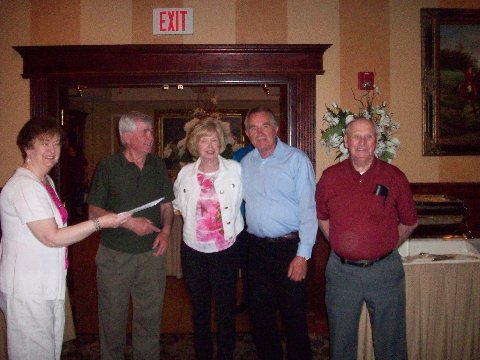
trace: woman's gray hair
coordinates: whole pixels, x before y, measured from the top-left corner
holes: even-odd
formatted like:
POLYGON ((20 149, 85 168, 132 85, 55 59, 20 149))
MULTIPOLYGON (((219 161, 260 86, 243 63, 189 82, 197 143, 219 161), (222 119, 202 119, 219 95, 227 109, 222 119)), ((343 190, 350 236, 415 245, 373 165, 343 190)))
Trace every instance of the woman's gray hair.
POLYGON ((136 111, 131 111, 122 115, 119 121, 118 125, 118 129, 122 145, 125 145, 123 141, 123 133, 129 133, 135 131, 136 127, 136 121, 140 121, 147 124, 152 125, 153 121, 152 117, 143 113, 136 111))
POLYGON ((244 124, 246 130, 248 127, 248 120, 251 115, 258 113, 265 113, 269 114, 271 120, 271 124, 276 128, 278 128, 279 127, 278 122, 275 115, 271 109, 265 106, 260 106, 252 108, 247 112, 247 113, 245 117, 244 124))
POLYGON ((199 121, 196 125, 192 127, 187 135, 186 144, 188 150, 193 157, 198 158, 199 156, 197 147, 201 137, 210 135, 215 134, 217 135, 220 143, 220 147, 219 152, 220 154, 225 150, 226 146, 225 132, 219 120, 211 117, 207 117, 199 121))

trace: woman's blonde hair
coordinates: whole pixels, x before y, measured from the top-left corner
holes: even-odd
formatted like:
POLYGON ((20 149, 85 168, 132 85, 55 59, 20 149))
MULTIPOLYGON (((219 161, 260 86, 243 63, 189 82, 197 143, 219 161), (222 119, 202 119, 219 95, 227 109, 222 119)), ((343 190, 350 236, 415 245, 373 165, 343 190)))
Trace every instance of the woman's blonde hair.
POLYGON ((197 148, 198 143, 201 137, 205 136, 209 136, 213 134, 217 134, 220 144, 220 148, 219 152, 221 153, 225 150, 226 146, 225 133, 222 126, 220 121, 214 118, 210 117, 206 117, 201 120, 195 125, 192 127, 187 135, 186 144, 188 150, 193 157, 198 158, 199 156, 197 148))

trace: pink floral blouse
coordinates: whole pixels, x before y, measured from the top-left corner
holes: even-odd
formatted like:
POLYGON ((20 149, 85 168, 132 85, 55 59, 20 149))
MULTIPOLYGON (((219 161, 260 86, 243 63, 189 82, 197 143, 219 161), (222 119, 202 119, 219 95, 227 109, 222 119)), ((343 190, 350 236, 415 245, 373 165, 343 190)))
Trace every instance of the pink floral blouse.
POLYGON ((219 199, 214 187, 214 180, 217 173, 212 173, 208 174, 200 172, 196 175, 201 188, 200 195, 197 202, 196 211, 196 233, 197 241, 204 243, 213 243, 216 248, 220 251, 229 247, 230 243, 225 241, 220 205, 219 199))

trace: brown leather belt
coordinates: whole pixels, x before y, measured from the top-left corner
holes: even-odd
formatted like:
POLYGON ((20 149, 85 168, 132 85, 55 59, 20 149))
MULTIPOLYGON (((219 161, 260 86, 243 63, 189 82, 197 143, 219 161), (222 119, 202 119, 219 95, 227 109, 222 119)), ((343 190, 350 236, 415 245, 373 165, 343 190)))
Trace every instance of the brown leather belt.
POLYGON ((391 251, 386 254, 380 257, 373 260, 360 260, 354 261, 346 259, 336 253, 335 253, 339 258, 342 264, 346 264, 365 268, 370 266, 377 262, 378 262, 392 254, 393 251, 391 251))
POLYGON ((296 232, 292 232, 288 234, 282 236, 276 237, 260 237, 254 236, 259 239, 264 240, 271 243, 281 242, 299 239, 299 234, 297 230, 296 232))

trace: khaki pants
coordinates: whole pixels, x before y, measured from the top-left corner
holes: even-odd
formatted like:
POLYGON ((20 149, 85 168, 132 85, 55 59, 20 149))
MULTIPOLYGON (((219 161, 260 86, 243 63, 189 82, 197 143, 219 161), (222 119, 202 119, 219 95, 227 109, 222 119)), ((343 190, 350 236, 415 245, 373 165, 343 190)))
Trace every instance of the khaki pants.
POLYGON ((160 329, 166 278, 164 256, 156 257, 150 252, 135 254, 122 253, 100 245, 96 258, 97 270, 98 302, 101 355, 102 359, 123 359, 126 342, 126 331, 128 315, 129 301, 131 296, 133 307, 132 340, 134 358, 159 360, 160 356, 160 329))

